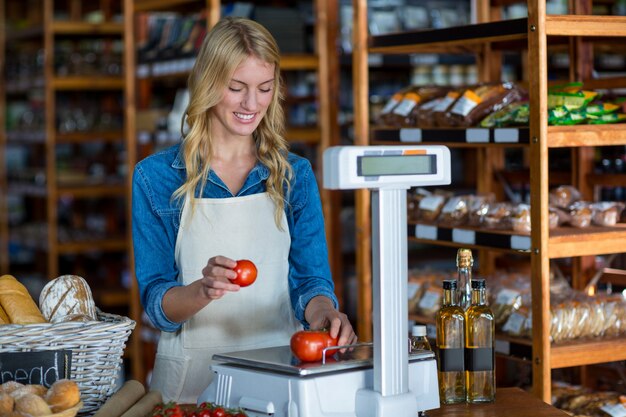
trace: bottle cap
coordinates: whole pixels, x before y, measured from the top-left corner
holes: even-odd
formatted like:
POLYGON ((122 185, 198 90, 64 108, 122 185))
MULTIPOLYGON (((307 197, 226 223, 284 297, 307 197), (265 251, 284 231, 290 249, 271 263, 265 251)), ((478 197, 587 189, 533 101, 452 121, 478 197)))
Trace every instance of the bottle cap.
POLYGON ((473 260, 472 253, 470 249, 469 249, 462 248, 458 250, 456 260, 457 268, 471 268, 473 264, 473 260))
POLYGON ((425 325, 414 325, 412 328, 412 336, 418 336, 418 337, 422 336, 426 336, 427 332, 426 330, 427 330, 425 325))
POLYGON ((482 289, 486 288, 486 284, 484 279, 474 279, 471 281, 471 285, 472 289, 482 289))
POLYGON ((457 289, 457 284, 455 280, 444 280, 443 283, 443 288, 444 290, 448 290, 457 289))

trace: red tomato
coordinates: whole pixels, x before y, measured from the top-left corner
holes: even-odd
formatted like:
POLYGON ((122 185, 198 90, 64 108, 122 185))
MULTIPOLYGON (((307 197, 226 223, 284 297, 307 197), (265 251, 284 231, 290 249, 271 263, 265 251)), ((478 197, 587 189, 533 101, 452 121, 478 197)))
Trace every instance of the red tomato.
POLYGON ((254 263, 248 260, 238 260, 234 270, 237 274, 237 277, 231 281, 231 282, 240 286, 245 287, 251 285, 256 280, 257 274, 257 269, 254 263))
MULTIPOLYGON (((337 338, 332 338, 328 331, 314 330, 302 330, 293 334, 290 341, 290 347, 293 354, 299 359, 304 362, 321 361, 323 356, 323 349, 327 347, 337 346, 337 338)), ((332 354, 332 351, 326 354, 328 355, 332 354)))
POLYGON ((227 412, 221 407, 216 407, 212 412, 212 417, 225 417, 227 416, 227 412))
POLYGON ((210 409, 206 408, 203 408, 197 413, 198 417, 212 417, 212 414, 210 409))

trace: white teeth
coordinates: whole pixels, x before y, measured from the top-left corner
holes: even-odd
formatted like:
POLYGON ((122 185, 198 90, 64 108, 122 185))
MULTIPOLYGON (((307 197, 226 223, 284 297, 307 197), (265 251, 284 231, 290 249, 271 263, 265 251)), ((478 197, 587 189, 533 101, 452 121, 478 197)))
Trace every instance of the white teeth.
POLYGON ((236 117, 246 120, 249 120, 253 118, 254 116, 254 114, 248 114, 236 113, 236 112, 234 113, 236 117))

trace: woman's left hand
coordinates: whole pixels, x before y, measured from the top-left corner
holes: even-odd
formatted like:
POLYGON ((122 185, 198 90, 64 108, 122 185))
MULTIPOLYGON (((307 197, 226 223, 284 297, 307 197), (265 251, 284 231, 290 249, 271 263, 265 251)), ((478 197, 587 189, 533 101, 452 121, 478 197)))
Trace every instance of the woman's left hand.
POLYGON ((346 345, 355 344, 358 339, 346 314, 342 313, 335 308, 332 302, 329 298, 322 296, 317 296, 310 300, 305 310, 305 318, 309 324, 311 329, 314 330, 325 328, 329 329, 331 337, 337 337, 339 346, 346 345))

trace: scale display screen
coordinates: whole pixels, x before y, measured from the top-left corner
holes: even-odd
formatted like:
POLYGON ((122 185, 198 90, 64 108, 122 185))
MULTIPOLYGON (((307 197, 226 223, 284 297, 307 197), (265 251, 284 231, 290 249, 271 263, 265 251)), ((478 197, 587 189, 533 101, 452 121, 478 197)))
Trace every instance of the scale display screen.
POLYGON ((449 148, 441 145, 412 146, 391 146, 342 146, 330 147, 324 151, 323 170, 323 179, 324 187, 328 189, 368 189, 387 188, 406 189, 413 187, 451 184, 451 160, 449 148))
POLYGON ((436 155, 430 155, 422 154, 420 155, 377 155, 359 156, 357 162, 358 176, 364 176, 402 175, 428 175, 436 173, 436 155))

